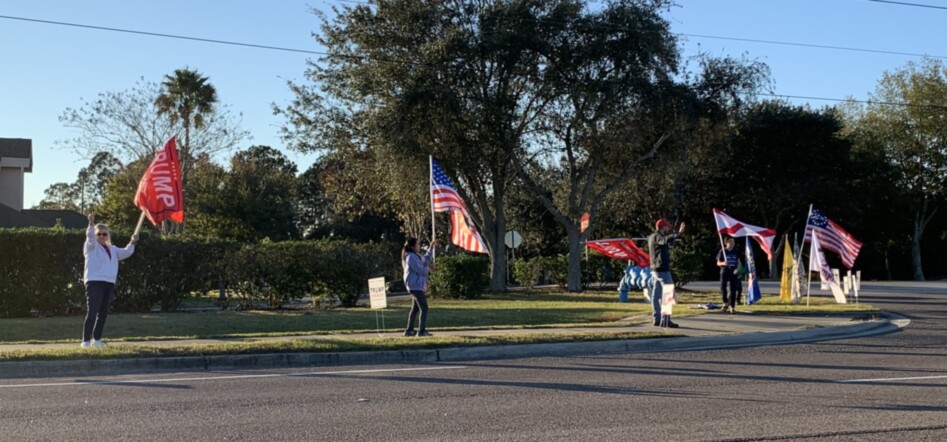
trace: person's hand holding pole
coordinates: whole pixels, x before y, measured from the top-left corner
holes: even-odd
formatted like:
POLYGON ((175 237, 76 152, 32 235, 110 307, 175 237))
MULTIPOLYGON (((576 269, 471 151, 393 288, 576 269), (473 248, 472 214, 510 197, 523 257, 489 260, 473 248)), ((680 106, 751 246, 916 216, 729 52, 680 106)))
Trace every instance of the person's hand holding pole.
POLYGON ((89 222, 89 226, 91 227, 95 225, 95 217, 94 213, 89 213, 87 216, 87 218, 89 222))
POLYGON ((686 224, 682 222, 680 225, 678 232, 678 235, 682 235, 683 234, 685 230, 686 224))

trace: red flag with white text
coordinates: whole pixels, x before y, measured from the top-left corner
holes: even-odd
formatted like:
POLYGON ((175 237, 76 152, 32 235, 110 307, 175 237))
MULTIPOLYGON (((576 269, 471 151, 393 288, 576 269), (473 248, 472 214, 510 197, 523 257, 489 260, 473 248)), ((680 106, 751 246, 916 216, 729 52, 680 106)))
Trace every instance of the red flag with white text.
POLYGON ((167 218, 180 223, 184 221, 184 210, 182 186, 182 179, 176 146, 176 140, 173 136, 158 153, 140 180, 134 201, 135 206, 139 207, 152 224, 156 225, 167 218))

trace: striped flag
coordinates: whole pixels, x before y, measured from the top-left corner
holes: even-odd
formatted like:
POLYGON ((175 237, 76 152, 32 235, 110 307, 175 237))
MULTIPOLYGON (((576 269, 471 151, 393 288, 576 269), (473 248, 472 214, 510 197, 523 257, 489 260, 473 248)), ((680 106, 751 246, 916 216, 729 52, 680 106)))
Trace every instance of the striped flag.
POLYGON ((462 211, 454 209, 451 213, 452 232, 451 239, 452 243, 468 251, 478 253, 488 253, 487 249, 482 239, 479 234, 473 226, 468 224, 462 211))
POLYGON ((807 222, 804 239, 805 242, 812 242, 812 231, 819 232, 819 240, 822 248, 836 253, 841 256, 843 264, 851 270, 863 244, 857 240, 850 234, 833 221, 829 219, 818 210, 813 208, 807 222))
POLYGON ((733 237, 748 237, 752 236, 761 246, 770 261, 772 261, 772 243, 776 233, 773 229, 755 226, 743 223, 731 217, 722 211, 713 208, 713 213, 719 234, 726 234, 733 237))
POLYGON ((451 212, 451 219, 452 229, 451 242, 465 250, 477 253, 489 253, 482 238, 470 221, 469 214, 465 204, 456 189, 453 183, 436 161, 431 158, 431 198, 433 210, 437 212, 451 212))
POLYGON ((823 236, 818 230, 811 237, 810 263, 810 271, 818 271, 822 282, 829 286, 833 295, 838 303, 843 304, 847 302, 846 298, 842 289, 835 277, 826 260, 822 251, 823 247, 820 243, 823 236))

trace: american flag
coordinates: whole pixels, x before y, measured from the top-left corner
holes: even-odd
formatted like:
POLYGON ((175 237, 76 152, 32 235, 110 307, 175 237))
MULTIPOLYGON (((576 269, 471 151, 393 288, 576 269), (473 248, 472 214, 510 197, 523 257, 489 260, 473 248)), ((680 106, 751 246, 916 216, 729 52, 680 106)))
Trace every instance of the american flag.
POLYGON ((432 159, 431 162, 432 171, 431 176, 431 197, 434 210, 438 212, 461 210, 466 216, 468 213, 465 204, 450 179, 436 161, 432 159))
POLYGON ((451 242, 465 250, 477 253, 489 253, 480 235, 469 219, 469 213, 464 202, 458 193, 453 183, 436 161, 431 158, 431 197, 433 210, 439 212, 450 211, 452 228, 451 242))
POLYGON ((836 253, 840 255, 845 266, 851 270, 863 244, 857 240, 850 234, 833 221, 827 217, 818 210, 813 208, 807 223, 804 240, 811 243, 812 231, 814 230, 819 232, 819 240, 822 248, 836 253))

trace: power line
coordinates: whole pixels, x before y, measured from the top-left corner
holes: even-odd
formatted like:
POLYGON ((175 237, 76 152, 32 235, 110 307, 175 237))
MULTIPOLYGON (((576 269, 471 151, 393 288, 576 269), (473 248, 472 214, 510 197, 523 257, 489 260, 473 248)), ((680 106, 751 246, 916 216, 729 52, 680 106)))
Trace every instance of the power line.
POLYGON ((941 6, 922 4, 903 2, 898 1, 882 0, 867 0, 873 2, 892 4, 904 6, 908 6, 928 8, 934 9, 947 10, 947 7, 941 6))
POLYGON ((48 24, 71 27, 116 32, 158 37, 186 40, 228 45, 280 51, 310 54, 315 55, 329 55, 328 53, 316 51, 273 46, 231 41, 186 36, 133 30, 99 26, 74 23, 19 17, 0 15, 0 19, 4 19, 28 22, 48 24))
MULTIPOLYGON (((143 31, 125 29, 66 22, 0 15, 0 19, 4 19, 45 24, 115 32, 202 42, 252 48, 326 56, 332 55, 325 52, 239 42, 143 31)), ((922 54, 855 48, 764 40, 681 33, 671 33, 675 35, 699 38, 719 39, 759 43, 785 45, 840 50, 876 53, 895 55, 925 56, 922 54)), ((870 101, 832 98, 768 94, 758 94, 762 96, 768 96, 780 98, 789 98, 841 102, 853 102, 867 104, 876 104, 896 106, 923 107, 941 109, 947 109, 947 106, 926 105, 903 103, 870 101)), ((611 29, 629 31, 631 28, 607 27, 611 29)), ((947 56, 937 56, 927 55, 928 57, 935 58, 947 59, 947 56)), ((548 24, 558 24, 555 22, 539 20, 533 20, 537 22, 544 22, 548 24)), ((353 0, 349 3, 363 3, 353 0)), ((335 0, 342 2, 346 0, 335 0)))
POLYGON ((778 98, 784 98, 840 102, 848 102, 872 105, 884 105, 891 106, 912 107, 936 109, 943 110, 947 110, 947 106, 896 102, 892 102, 869 100, 861 100, 846 98, 847 99, 820 97, 808 96, 789 95, 779 94, 760 93, 756 95, 778 98))
POLYGON ((925 54, 861 48, 814 44, 791 42, 731 37, 680 33, 674 33, 674 35, 699 38, 725 40, 747 42, 777 45, 804 47, 855 52, 874 53, 890 55, 899 55, 917 57, 925 57, 941 59, 947 59, 947 56, 925 54))

